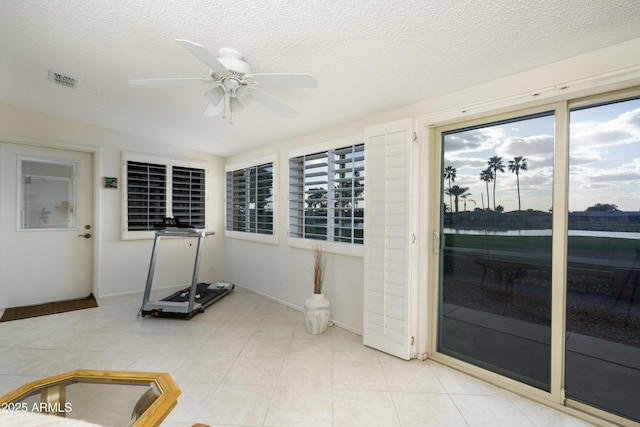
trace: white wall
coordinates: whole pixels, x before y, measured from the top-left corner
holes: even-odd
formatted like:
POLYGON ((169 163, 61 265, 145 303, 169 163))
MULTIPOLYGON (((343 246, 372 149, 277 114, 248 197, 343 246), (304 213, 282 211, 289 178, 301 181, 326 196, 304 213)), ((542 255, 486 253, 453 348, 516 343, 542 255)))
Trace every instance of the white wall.
MULTIPOLYGON (((259 159, 276 154, 276 168, 280 168, 278 173, 276 205, 280 214, 275 225, 278 244, 259 243, 232 238, 226 240, 227 279, 241 286, 246 287, 295 308, 302 310, 305 301, 313 293, 313 254, 312 247, 299 239, 295 246, 290 245, 288 238, 288 200, 289 178, 288 173, 289 151, 296 148, 301 148, 318 143, 333 145, 332 138, 328 135, 340 135, 337 139, 363 133, 363 128, 358 124, 351 124, 335 133, 320 134, 307 138, 266 147, 229 158, 226 163, 230 165, 259 159)), ((327 260, 327 268, 323 292, 331 303, 331 318, 340 326, 358 333, 362 333, 363 285, 363 256, 344 255, 331 251, 340 246, 352 246, 348 244, 335 243, 331 245, 324 245, 324 249, 328 251, 327 260)), ((356 143, 355 137, 350 143, 356 143)), ((364 248, 359 247, 361 253, 364 248)))
MULTIPOLYGON (((209 280, 216 278, 231 280, 295 307, 301 307, 312 289, 311 256, 309 251, 288 246, 287 236, 287 173, 280 174, 281 195, 278 205, 282 214, 279 221, 279 245, 271 245, 224 238, 224 159, 158 143, 68 120, 64 120, 6 105, 0 105, 0 135, 99 147, 99 162, 96 176, 121 176, 121 150, 205 160, 211 165, 211 183, 209 195, 210 228, 218 233, 205 241, 200 279, 209 280)), ((427 123, 458 118, 505 106, 524 104, 532 99, 531 94, 539 92, 538 100, 550 99, 561 94, 585 89, 585 83, 579 79, 596 76, 596 86, 639 76, 637 72, 624 75, 625 67, 640 66, 640 38, 631 41, 463 90, 431 99, 340 126, 238 155, 226 160, 230 164, 278 153, 280 164, 286 167, 290 150, 359 133, 369 126, 409 117, 427 123), (558 89, 567 82, 572 82, 568 90, 558 89)), ((99 206, 98 221, 95 225, 99 241, 96 281, 99 296, 143 291, 151 247, 151 240, 120 241, 121 191, 97 189, 99 206)), ((357 257, 332 254, 326 282, 326 294, 332 301, 332 317, 340 324, 354 331, 362 331, 363 288, 363 260, 357 257)), ((183 281, 183 272, 175 271, 174 264, 158 262, 160 286, 183 281)), ((15 211, 1 195, 4 183, 0 183, 0 227, 7 223, 14 224, 15 211)), ((419 302, 420 318, 418 327, 423 328, 427 317, 422 306, 426 306, 426 280, 420 283, 419 302)), ((160 248, 169 257, 186 257, 182 242, 160 248)), ((3 279, 0 283, 0 309, 8 295, 16 290, 3 279)), ((10 250, 0 238, 0 271, 10 250)), ((429 201, 425 198, 421 218, 426 221, 429 201)), ((427 232, 424 228, 418 241, 427 242, 427 232)), ((426 169, 426 150, 422 149, 421 161, 426 169)), ((422 129, 417 129, 422 141, 427 143, 422 129)), ((424 184, 429 171, 423 170, 421 174, 424 184)), ((426 277, 429 273, 422 271, 421 276, 426 277)))
MULTIPOLYGON (((217 234, 205 239, 203 247, 199 280, 221 279, 225 277, 225 260, 223 224, 224 186, 224 160, 218 157, 188 150, 81 123, 63 119, 7 105, 0 104, 0 140, 40 144, 56 147, 96 147, 95 184, 98 212, 94 214, 94 246, 99 258, 94 266, 94 293, 99 297, 140 292, 144 290, 153 240, 121 240, 122 214, 122 185, 116 190, 102 189, 100 183, 103 176, 118 177, 122 184, 122 150, 176 158, 200 160, 208 163, 210 171, 208 194, 209 228, 217 234)), ((161 243, 153 289, 190 282, 195 244, 189 249, 188 241, 164 239, 161 243)), ((11 262, 11 234, 15 232, 15 198, 5 196, 7 182, 1 182, 0 188, 0 269, 6 273, 11 262)), ((0 270, 0 309, 17 305, 26 305, 33 296, 21 294, 19 273, 3 274, 0 270)))
MULTIPOLYGON (((312 291, 311 258, 309 251, 289 246, 287 238, 288 219, 287 176, 288 152, 293 149, 324 142, 363 132, 366 127, 406 118, 414 118, 421 143, 419 192, 423 199, 420 203, 419 226, 420 259, 426 259, 430 234, 426 226, 433 199, 428 197, 428 144, 426 126, 468 117, 503 108, 516 108, 534 102, 548 102, 552 99, 573 94, 606 90, 629 85, 631 80, 640 81, 640 38, 631 41, 500 79, 453 93, 440 96, 320 132, 237 155, 227 159, 228 165, 279 153, 281 195, 279 201, 280 217, 278 231, 279 245, 267 245, 227 238, 226 252, 227 260, 227 278, 294 307, 301 308, 305 300, 312 291)), ((339 324, 357 332, 362 332, 363 304, 363 258, 333 254, 332 259, 333 269, 327 278, 326 293, 332 305, 332 318, 339 324)), ((417 322, 418 354, 426 351, 428 312, 428 278, 430 274, 424 265, 419 265, 421 281, 415 293, 415 305, 417 322)))
MULTIPOLYGON (((291 247, 286 243, 277 245, 254 243, 236 239, 226 239, 227 279, 295 308, 302 309, 304 302, 313 293, 313 252, 310 250, 291 247)), ((361 257, 345 256, 332 253, 327 253, 327 267, 323 291, 331 303, 332 318, 345 328, 358 332, 362 332, 362 281, 363 261, 361 257)))

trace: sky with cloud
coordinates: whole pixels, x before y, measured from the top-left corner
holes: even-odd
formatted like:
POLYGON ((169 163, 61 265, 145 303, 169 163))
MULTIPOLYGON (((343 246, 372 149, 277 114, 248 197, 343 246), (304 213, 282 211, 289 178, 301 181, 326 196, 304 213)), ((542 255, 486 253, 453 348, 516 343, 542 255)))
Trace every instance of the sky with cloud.
MULTIPOLYGON (((520 170, 520 191, 522 210, 533 209, 547 212, 552 206, 554 131, 554 119, 552 114, 541 114, 516 121, 495 123, 481 128, 468 129, 449 133, 444 136, 444 167, 453 166, 456 170, 456 178, 452 185, 468 187, 467 210, 488 207, 486 183, 480 180, 480 173, 487 168, 487 161, 493 156, 503 157, 504 173, 498 172, 495 187, 496 204, 504 207, 505 211, 518 210, 518 202, 516 174, 508 170, 509 161, 520 155, 526 159, 527 170, 520 170)), ((581 211, 598 203, 615 204, 622 211, 640 211, 640 99, 626 101, 575 110, 570 113, 570 162, 569 211, 581 211)), ((493 206, 493 182, 489 182, 488 190, 491 208, 493 206)), ((459 210, 465 210, 461 200, 459 210)), ((445 203, 449 204, 448 196, 444 196, 445 203)), ((443 187, 448 188, 449 184, 446 180, 443 187)))

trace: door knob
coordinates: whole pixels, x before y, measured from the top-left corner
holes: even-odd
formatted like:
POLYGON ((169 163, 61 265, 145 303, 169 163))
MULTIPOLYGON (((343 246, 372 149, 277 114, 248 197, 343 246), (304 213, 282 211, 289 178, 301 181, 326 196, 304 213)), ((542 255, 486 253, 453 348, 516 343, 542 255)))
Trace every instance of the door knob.
POLYGON ((77 236, 79 237, 83 237, 87 239, 88 239, 92 236, 91 235, 90 233, 84 233, 86 234, 81 234, 77 236))

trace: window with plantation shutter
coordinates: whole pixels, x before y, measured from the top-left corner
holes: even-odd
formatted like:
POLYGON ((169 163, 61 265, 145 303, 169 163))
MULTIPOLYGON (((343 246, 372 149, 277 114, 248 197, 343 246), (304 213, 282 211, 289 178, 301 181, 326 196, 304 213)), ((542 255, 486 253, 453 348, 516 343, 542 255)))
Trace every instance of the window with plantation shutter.
POLYGON ((290 226, 289 233, 290 237, 313 239, 356 244, 364 244, 364 185, 365 181, 364 170, 364 143, 344 147, 290 158, 290 226))
POLYGON ((187 223, 201 229, 206 229, 206 184, 207 174, 206 163, 129 153, 123 153, 123 224, 122 235, 123 239, 151 238, 156 224, 162 223, 165 217, 178 218, 181 223, 187 223))
POLYGON ((263 164, 226 171, 226 229, 230 231, 270 235, 274 235, 274 162, 269 162, 263 164))
POLYGON ((172 171, 172 206, 173 216, 179 218, 181 222, 190 224, 202 230, 205 226, 205 207, 206 203, 205 184, 205 170, 201 169, 179 166, 173 166, 172 171))
POLYGON ((127 230, 132 231, 143 231, 152 230, 154 224, 161 222, 166 215, 167 199, 167 170, 166 165, 128 161, 127 166, 127 230))
POLYGON ((349 147, 333 150, 334 164, 332 173, 333 177, 333 204, 334 208, 332 213, 334 241, 341 242, 363 244, 364 238, 364 144, 360 144, 349 147))

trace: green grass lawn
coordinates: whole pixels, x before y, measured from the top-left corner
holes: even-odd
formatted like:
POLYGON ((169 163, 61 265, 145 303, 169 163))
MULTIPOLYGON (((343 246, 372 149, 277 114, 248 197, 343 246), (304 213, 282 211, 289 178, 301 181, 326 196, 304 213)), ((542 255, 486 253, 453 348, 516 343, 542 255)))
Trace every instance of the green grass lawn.
MULTIPOLYGON (((529 254, 538 258, 543 254, 549 255, 552 250, 552 236, 508 236, 465 234, 446 234, 445 250, 455 248, 499 251, 503 251, 502 255, 505 259, 516 257, 521 259, 529 254)), ((631 267, 640 268, 640 240, 603 237, 575 236, 570 236, 568 242, 568 257, 579 257, 603 261, 603 265, 608 264, 604 261, 615 259, 618 263, 625 262, 631 267)))

